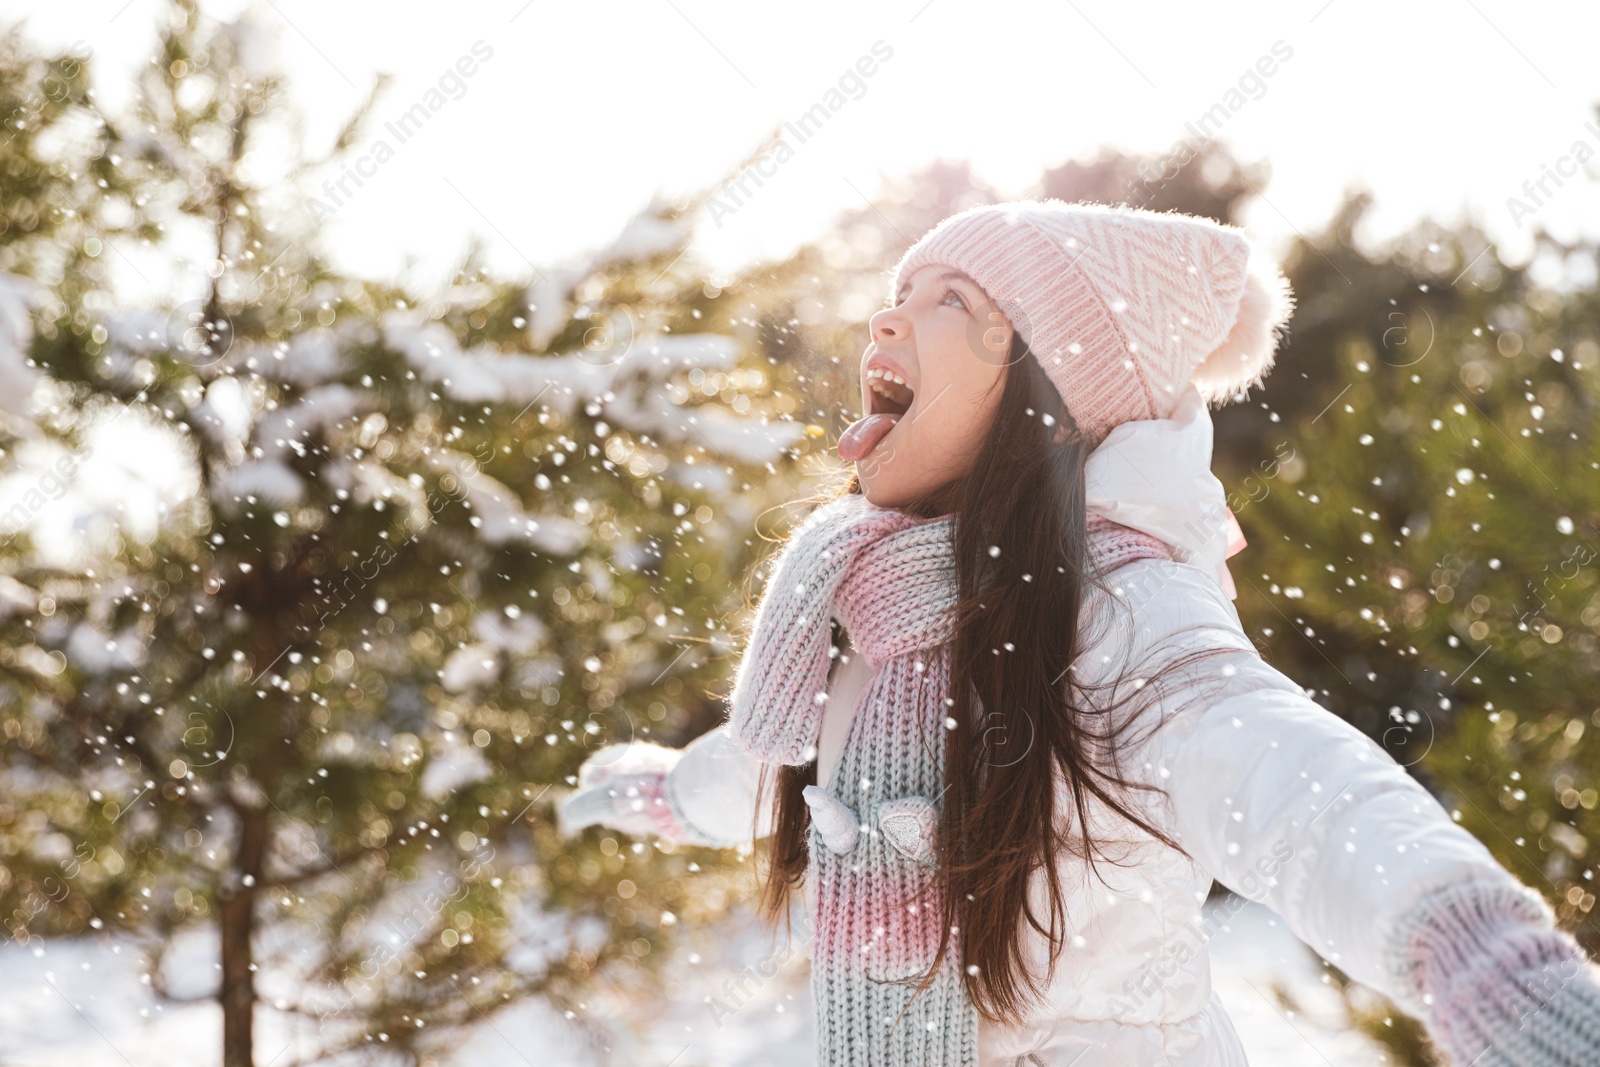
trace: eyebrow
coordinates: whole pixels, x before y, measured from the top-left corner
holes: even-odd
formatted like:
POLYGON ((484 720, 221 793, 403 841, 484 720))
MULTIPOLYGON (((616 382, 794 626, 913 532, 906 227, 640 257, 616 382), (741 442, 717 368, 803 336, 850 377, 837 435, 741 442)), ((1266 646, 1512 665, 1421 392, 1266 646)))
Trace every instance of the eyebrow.
MULTIPOLYGON (((959 280, 967 282, 982 293, 982 288, 977 282, 964 272, 954 269, 950 269, 940 273, 939 277, 943 280, 959 280)), ((896 294, 896 298, 903 298, 906 291, 909 287, 909 281, 902 284, 896 294)))

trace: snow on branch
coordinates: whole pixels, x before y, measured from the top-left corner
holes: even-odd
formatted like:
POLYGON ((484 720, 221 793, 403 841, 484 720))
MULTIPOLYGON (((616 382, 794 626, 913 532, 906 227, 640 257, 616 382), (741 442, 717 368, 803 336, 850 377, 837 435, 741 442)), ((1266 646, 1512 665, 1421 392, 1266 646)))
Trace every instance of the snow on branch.
MULTIPOLYGON (((444 474, 453 477, 474 514, 479 535, 488 544, 499 545, 521 541, 542 551, 561 556, 573 555, 589 541, 588 532, 584 525, 559 515, 530 515, 523 510, 519 496, 503 483, 483 472, 474 457, 454 450, 438 450, 428 454, 429 461, 444 474)), ((456 491, 446 485, 447 491, 456 491)))

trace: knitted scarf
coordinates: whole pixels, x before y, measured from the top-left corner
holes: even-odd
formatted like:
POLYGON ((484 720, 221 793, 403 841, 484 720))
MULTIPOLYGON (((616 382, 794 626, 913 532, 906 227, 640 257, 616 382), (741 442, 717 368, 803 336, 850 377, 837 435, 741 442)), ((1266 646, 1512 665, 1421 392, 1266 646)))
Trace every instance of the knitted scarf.
MULTIPOLYGON (((960 931, 954 930, 939 970, 926 990, 915 989, 937 953, 943 912, 932 839, 944 786, 944 730, 950 725, 950 610, 957 600, 953 514, 930 520, 870 504, 861 494, 848 494, 811 512, 780 553, 753 621, 751 638, 736 672, 730 703, 730 727, 741 748, 761 761, 798 766, 814 761, 830 678, 831 619, 837 619, 876 672, 859 699, 830 789, 805 787, 811 819, 806 887, 813 911, 812 979, 818 1063, 830 1067, 975 1067, 979 1016, 962 983, 960 931)), ((1091 551, 1103 573, 1136 557, 1173 555, 1160 541, 1092 514, 1089 525, 1091 551)))

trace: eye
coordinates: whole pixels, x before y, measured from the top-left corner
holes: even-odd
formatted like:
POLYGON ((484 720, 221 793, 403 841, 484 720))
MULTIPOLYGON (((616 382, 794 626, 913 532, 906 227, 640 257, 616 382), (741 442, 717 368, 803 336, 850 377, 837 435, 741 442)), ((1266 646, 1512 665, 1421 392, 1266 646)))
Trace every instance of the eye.
MULTIPOLYGON (((968 303, 963 295, 952 287, 946 287, 940 301, 941 305, 948 301, 950 297, 954 296, 963 310, 970 310, 968 303)), ((883 309, 890 309, 899 306, 903 301, 903 297, 886 299, 883 309)))

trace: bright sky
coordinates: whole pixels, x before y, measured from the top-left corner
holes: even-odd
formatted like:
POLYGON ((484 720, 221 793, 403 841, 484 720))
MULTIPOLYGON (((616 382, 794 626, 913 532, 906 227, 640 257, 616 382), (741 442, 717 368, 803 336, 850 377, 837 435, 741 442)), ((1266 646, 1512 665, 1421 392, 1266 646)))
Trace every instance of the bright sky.
MULTIPOLYGON (((877 47, 879 60, 820 129, 793 150, 742 208, 702 226, 701 253, 716 267, 783 253, 891 181, 936 159, 966 158, 1007 196, 1027 195, 1041 169, 1106 145, 1161 152, 1214 105, 1236 103, 1218 134, 1244 159, 1270 158, 1275 175, 1246 224, 1273 247, 1323 224, 1347 186, 1364 185, 1378 197, 1370 239, 1403 229, 1425 214, 1450 223, 1470 211, 1520 259, 1531 220, 1514 221, 1506 198, 1521 195, 1536 219, 1562 235, 1600 225, 1600 197, 1572 162, 1600 150, 1600 69, 1590 53, 1600 34, 1600 5, 1499 0, 1111 3, 818 0, 780 8, 719 0, 349 2, 277 0, 256 5, 262 25, 277 28, 294 95, 308 110, 306 144, 322 149, 382 69, 396 75, 361 154, 376 155, 379 136, 393 149, 321 225, 324 248, 348 269, 392 276, 410 259, 427 275, 447 271, 475 232, 489 241, 492 265, 512 273, 564 261, 603 244, 656 193, 679 196, 730 171, 781 122, 797 120, 877 47), (477 45, 478 61, 421 129, 403 143, 383 129, 433 89, 477 45), (1566 176, 1535 204, 1521 188, 1548 169, 1566 176), (1264 56, 1272 75, 1247 81, 1264 56)), ((32 36, 63 45, 82 40, 94 49, 102 100, 113 106, 127 97, 130 71, 149 57, 160 0, 10 0, 7 16, 27 15, 32 36)), ((215 0, 206 10, 225 18, 248 6, 239 0, 215 0)))

